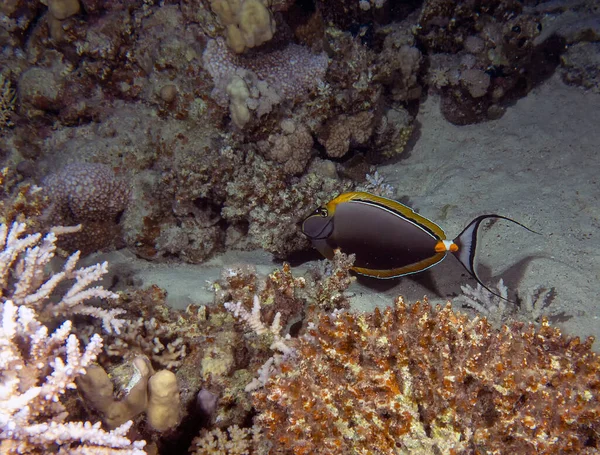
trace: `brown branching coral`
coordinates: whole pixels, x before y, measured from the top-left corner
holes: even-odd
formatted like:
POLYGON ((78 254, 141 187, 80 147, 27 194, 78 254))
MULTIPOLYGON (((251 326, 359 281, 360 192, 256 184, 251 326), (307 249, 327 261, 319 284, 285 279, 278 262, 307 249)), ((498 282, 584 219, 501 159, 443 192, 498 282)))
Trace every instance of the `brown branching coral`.
POLYGON ((282 363, 279 373, 254 394, 260 424, 274 443, 272 454, 375 454, 584 453, 598 449, 600 372, 600 360, 591 350, 592 339, 582 342, 577 338, 568 338, 544 321, 539 329, 520 323, 496 330, 483 318, 472 319, 454 312, 450 306, 433 308, 426 302, 408 306, 398 297, 393 308, 366 314, 339 312, 323 316, 298 343, 296 360, 282 363))
POLYGON ((349 273, 350 269, 354 263, 355 255, 346 255, 337 248, 332 259, 321 261, 309 271, 310 278, 307 280, 308 284, 306 291, 307 296, 309 302, 321 310, 332 311, 336 309, 349 308, 350 304, 348 296, 345 292, 350 285, 357 279, 349 273))
POLYGON ((266 445, 266 441, 262 440, 257 428, 250 429, 240 428, 237 425, 229 426, 225 432, 218 428, 211 431, 204 430, 201 435, 194 439, 190 452, 194 455, 212 455, 216 453, 224 455, 246 455, 252 453, 259 453, 261 445, 266 445))
POLYGON ((309 213, 318 202, 327 200, 348 188, 348 182, 319 176, 310 173, 295 181, 288 182, 278 169, 255 153, 248 153, 234 180, 226 184, 227 197, 221 215, 228 223, 238 223, 247 225, 247 233, 245 239, 249 246, 262 248, 279 257, 283 257, 292 252, 306 248, 307 240, 300 234, 296 226, 305 214, 309 213))
POLYGON ((0 223, 9 224, 15 221, 20 222, 26 222, 31 230, 41 230, 41 217, 49 202, 48 197, 43 194, 40 187, 30 182, 23 181, 15 166, 7 166, 0 170, 0 223))
POLYGON ((194 351, 197 344, 196 340, 203 335, 202 319, 197 312, 197 307, 191 306, 183 310, 171 308, 165 304, 167 292, 155 285, 146 289, 132 290, 119 293, 120 304, 127 308, 131 318, 123 328, 118 336, 108 335, 104 337, 105 351, 112 359, 131 360, 138 356, 147 356, 157 369, 162 368, 174 371, 181 367, 187 355, 194 351))
POLYGON ((2 133, 4 128, 9 127, 13 125, 11 118, 12 113, 15 108, 16 97, 15 90, 11 86, 10 80, 0 73, 0 134, 2 133))

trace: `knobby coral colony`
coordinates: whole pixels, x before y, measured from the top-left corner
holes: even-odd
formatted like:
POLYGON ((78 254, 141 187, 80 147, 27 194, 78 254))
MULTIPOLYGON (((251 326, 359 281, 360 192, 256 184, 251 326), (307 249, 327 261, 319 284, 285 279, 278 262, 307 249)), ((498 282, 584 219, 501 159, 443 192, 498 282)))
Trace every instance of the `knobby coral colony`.
POLYGON ((566 338, 545 319, 539 328, 521 323, 495 330, 484 318, 471 319, 452 310, 450 306, 432 308, 426 301, 409 306, 399 297, 393 307, 367 314, 340 312, 321 316, 296 343, 297 357, 281 365, 281 372, 268 381, 265 388, 254 393, 254 402, 259 413, 257 419, 274 445, 271 454, 472 454, 541 453, 545 454, 598 453, 600 361, 591 350, 592 338, 583 343, 576 338, 566 338))

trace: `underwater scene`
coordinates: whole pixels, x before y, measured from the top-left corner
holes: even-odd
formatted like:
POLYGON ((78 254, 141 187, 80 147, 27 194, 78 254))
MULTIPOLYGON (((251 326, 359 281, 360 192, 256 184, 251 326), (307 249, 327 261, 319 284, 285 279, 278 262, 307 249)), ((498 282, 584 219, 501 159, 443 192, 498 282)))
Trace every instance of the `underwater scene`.
POLYGON ((600 1, 588 0, 0 0, 0 455, 459 455, 600 454, 600 300, 600 1))

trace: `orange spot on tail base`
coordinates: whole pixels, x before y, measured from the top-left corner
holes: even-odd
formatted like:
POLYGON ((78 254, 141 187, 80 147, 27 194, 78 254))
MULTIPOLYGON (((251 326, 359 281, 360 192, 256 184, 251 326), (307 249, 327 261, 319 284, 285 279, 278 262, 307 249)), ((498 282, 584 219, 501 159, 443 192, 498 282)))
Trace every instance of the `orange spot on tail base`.
POLYGON ((446 252, 446 248, 445 244, 441 241, 438 241, 435 246, 435 252, 439 253, 446 252))

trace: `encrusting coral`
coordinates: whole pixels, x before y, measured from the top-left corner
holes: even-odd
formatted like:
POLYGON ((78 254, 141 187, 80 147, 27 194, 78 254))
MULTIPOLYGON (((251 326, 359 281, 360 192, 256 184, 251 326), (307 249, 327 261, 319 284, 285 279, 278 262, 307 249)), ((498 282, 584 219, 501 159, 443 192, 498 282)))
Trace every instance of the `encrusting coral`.
MULTIPOLYGON (((292 43, 281 49, 257 56, 239 56, 229 51, 222 39, 209 40, 203 55, 204 68, 210 73, 214 82, 212 96, 218 104, 225 107, 231 100, 230 110, 236 117, 241 114, 250 115, 252 110, 258 118, 272 111, 274 106, 285 101, 301 99, 317 86, 325 75, 329 62, 325 53, 313 54, 307 48, 292 43), (235 87, 230 85, 235 81, 235 87), (248 112, 244 112, 243 106, 248 112)), ((235 123, 241 129, 249 120, 242 122, 238 119, 235 123)))

